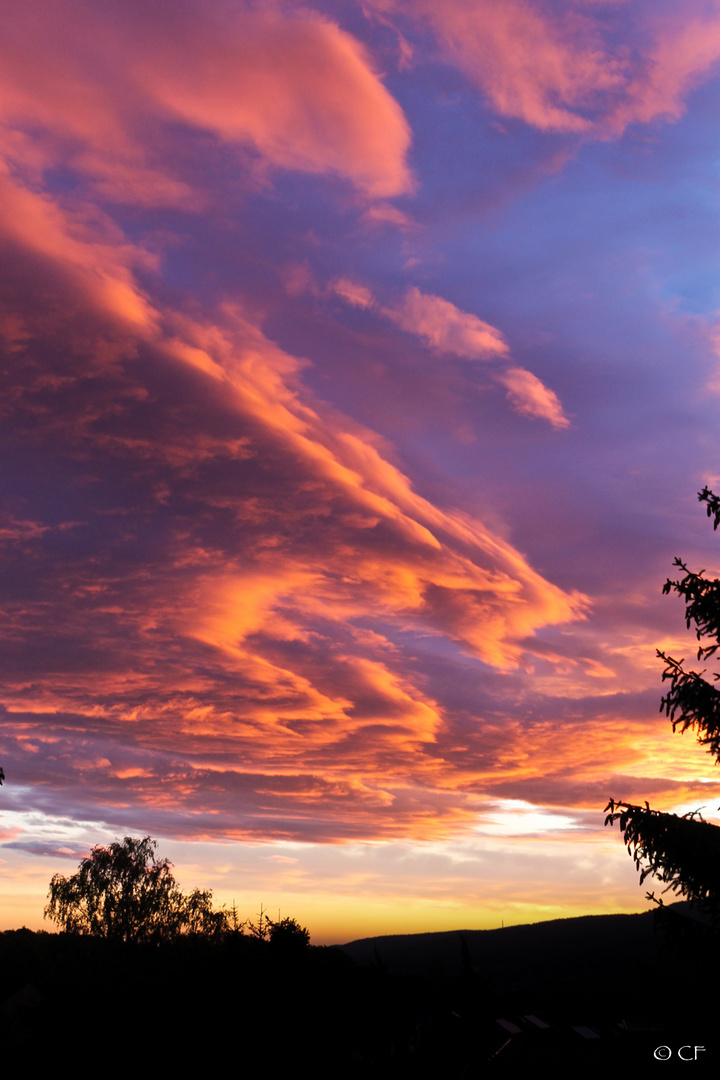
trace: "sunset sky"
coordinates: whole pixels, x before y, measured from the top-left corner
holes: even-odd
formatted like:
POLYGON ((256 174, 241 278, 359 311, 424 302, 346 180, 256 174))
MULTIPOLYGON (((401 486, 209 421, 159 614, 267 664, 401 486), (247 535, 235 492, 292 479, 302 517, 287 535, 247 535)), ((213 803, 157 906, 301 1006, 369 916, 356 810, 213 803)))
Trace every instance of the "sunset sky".
POLYGON ((27 0, 4 7, 0 52, 0 238, 2 657, 0 752, 0 927, 39 926, 51 874, 72 872, 91 846, 127 835, 155 837, 183 886, 212 888, 218 901, 298 917, 321 943, 386 932, 481 927, 648 906, 618 832, 602 829, 609 796, 717 816, 720 772, 691 735, 676 735, 658 710, 662 687, 655 648, 693 657, 680 599, 660 594, 675 555, 717 573, 720 545, 696 492, 720 482, 720 0, 257 0, 27 0))

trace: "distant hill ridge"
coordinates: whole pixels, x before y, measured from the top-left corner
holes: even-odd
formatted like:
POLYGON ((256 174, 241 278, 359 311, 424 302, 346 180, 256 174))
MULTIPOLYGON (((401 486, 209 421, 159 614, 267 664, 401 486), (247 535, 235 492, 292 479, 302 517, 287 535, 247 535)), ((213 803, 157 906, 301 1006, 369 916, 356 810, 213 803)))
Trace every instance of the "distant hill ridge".
MULTIPOLYGON (((662 943, 655 931, 654 910, 636 914, 589 915, 494 929, 476 930, 469 929, 413 934, 391 935, 360 939, 338 947, 361 966, 381 966, 391 975, 421 975, 451 978, 458 976, 469 967, 477 974, 494 982, 565 980, 571 972, 577 971, 584 980, 607 973, 615 976, 635 967, 638 962, 652 964, 657 960, 662 943)), ((671 905, 676 910, 684 905, 671 905)))

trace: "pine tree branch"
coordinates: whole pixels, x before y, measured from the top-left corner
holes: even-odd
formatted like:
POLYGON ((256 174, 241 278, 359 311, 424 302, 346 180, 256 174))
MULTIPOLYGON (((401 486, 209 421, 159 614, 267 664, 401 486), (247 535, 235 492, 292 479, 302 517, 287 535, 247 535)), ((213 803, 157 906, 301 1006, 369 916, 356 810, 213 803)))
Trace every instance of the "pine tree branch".
POLYGON ((720 691, 697 672, 684 670, 682 660, 678 661, 658 649, 657 654, 666 665, 661 679, 670 681, 670 687, 661 700, 660 709, 671 719, 673 730, 684 732, 689 729, 695 729, 699 743, 705 746, 717 759, 720 754, 720 691))
POLYGON ((703 820, 699 810, 681 816, 651 809, 648 804, 641 806, 611 799, 606 808, 605 826, 618 822, 624 841, 640 873, 640 884, 651 874, 666 886, 665 890, 700 904, 716 918, 720 918, 720 828, 703 820))

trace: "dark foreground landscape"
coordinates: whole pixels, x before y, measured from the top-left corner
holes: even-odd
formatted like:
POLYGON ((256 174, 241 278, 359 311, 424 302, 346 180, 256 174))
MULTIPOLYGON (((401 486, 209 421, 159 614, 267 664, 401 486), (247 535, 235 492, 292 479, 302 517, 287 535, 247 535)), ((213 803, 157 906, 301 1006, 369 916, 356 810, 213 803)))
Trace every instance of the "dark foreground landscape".
POLYGON ((361 1077, 455 1077, 535 1075, 534 1067, 550 1066, 556 1076, 599 1075, 616 1066, 633 1070, 627 1076, 664 1075, 681 1067, 691 1077, 719 1067, 720 1039, 716 1037, 714 980, 719 953, 714 933, 678 906, 638 915, 592 916, 489 931, 464 931, 367 939, 339 947, 314 947, 291 942, 279 946, 235 932, 219 940, 191 937, 160 945, 132 945, 79 935, 8 931, 0 935, 0 1030, 5 1067, 72 1062, 75 1075, 90 1075, 111 1068, 228 1068, 271 1077, 306 1066, 314 1076, 361 1077), (653 1057, 658 1046, 667 1058, 653 1057))

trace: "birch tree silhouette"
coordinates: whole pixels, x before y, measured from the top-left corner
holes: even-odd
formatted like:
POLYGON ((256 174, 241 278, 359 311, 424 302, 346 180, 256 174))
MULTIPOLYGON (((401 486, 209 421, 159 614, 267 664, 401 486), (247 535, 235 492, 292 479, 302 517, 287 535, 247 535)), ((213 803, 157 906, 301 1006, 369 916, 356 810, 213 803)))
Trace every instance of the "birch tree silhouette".
POLYGON ((125 837, 122 842, 115 842, 106 847, 96 846, 71 878, 56 874, 51 881, 44 915, 59 924, 66 932, 104 937, 129 942, 141 942, 171 940, 186 934, 216 935, 227 929, 226 912, 213 910, 211 892, 197 889, 187 895, 178 888, 169 860, 156 858, 157 842, 148 837, 140 839, 125 837))

